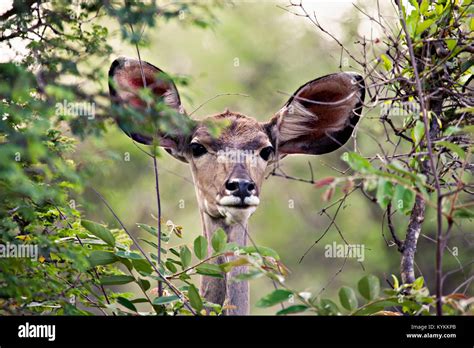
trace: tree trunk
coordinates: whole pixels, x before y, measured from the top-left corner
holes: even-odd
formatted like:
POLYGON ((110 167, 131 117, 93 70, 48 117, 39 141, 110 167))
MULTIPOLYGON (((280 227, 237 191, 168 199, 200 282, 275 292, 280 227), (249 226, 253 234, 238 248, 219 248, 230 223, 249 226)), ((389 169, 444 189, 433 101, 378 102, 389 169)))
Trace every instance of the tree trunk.
POLYGON ((415 202, 410 218, 405 240, 403 244, 401 264, 401 276, 403 283, 413 283, 415 280, 414 261, 417 245, 417 243, 424 219, 425 213, 425 201, 419 196, 417 196, 415 202))

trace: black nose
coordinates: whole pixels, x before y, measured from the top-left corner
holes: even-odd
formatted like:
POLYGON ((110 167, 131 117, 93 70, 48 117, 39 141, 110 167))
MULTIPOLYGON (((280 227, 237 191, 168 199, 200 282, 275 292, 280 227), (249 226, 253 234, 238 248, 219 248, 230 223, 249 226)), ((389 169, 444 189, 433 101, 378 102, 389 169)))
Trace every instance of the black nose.
POLYGON ((255 194, 255 189, 256 187, 254 182, 249 180, 241 179, 230 179, 226 181, 225 186, 226 190, 230 191, 230 192, 233 196, 240 197, 242 202, 243 202, 245 198, 251 196, 254 192, 255 194))

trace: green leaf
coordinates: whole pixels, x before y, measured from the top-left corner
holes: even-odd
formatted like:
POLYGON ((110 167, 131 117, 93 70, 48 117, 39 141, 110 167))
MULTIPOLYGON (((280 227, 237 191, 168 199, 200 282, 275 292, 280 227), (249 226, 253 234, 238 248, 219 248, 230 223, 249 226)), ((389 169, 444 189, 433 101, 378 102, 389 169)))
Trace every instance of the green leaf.
POLYGON ((418 178, 416 174, 412 173, 406 169, 404 164, 401 162, 397 160, 393 160, 392 162, 387 165, 387 168, 391 169, 405 176, 408 176, 411 180, 416 181, 418 180, 418 178))
POLYGON ((180 257, 180 253, 173 248, 169 248, 169 251, 173 254, 178 257, 180 257))
POLYGON ((392 68, 392 62, 385 54, 381 54, 381 58, 383 62, 385 70, 390 71, 392 68))
POLYGON ((261 298, 256 304, 257 307, 263 308, 270 307, 285 301, 289 300, 293 293, 290 291, 282 289, 278 289, 276 290, 275 290, 271 293, 261 298))
POLYGON ((222 271, 226 273, 230 272, 234 267, 244 266, 249 264, 247 257, 238 257, 240 258, 236 258, 228 262, 220 264, 219 266, 222 271))
POLYGON ((117 257, 117 260, 121 263, 126 266, 129 271, 132 271, 134 268, 133 264, 132 264, 131 260, 130 260, 123 258, 117 257))
MULTIPOLYGON (((154 250, 158 250, 158 245, 155 243, 151 241, 141 238, 138 239, 140 240, 151 246, 154 250)), ((162 254, 167 254, 167 250, 162 247, 160 250, 162 254)))
POLYGON ((319 308, 320 306, 321 315, 336 315, 340 313, 338 306, 332 301, 328 299, 321 299, 319 308))
POLYGON ((401 211, 406 214, 409 214, 411 211, 415 201, 416 195, 412 190, 408 189, 401 185, 397 185, 395 188, 395 192, 393 198, 394 202, 394 206, 401 211))
MULTIPOLYGON (((153 236, 157 238, 158 236, 158 231, 157 227, 151 226, 145 224, 137 223, 137 226, 142 229, 144 230, 153 236)), ((168 242, 170 238, 164 230, 162 228, 161 235, 161 240, 165 242, 168 242)), ((158 246, 154 247, 157 248, 157 247, 158 246)))
POLYGON ((249 246, 241 248, 242 250, 249 254, 254 253, 258 253, 262 256, 275 258, 273 259, 277 260, 280 260, 278 253, 274 250, 268 247, 260 246, 249 246))
POLYGON ((227 242, 227 235, 223 229, 219 227, 215 232, 212 237, 211 243, 213 248, 216 253, 220 252, 224 250, 227 242))
POLYGON ((121 285, 129 283, 135 281, 135 279, 133 276, 125 275, 113 275, 111 276, 105 276, 101 277, 100 282, 103 285, 121 285))
POLYGON ((246 281, 254 279, 256 279, 263 276, 263 273, 259 270, 253 270, 255 271, 250 271, 247 273, 241 273, 233 277, 234 281, 246 281))
POLYGON ((457 44, 457 39, 445 39, 445 42, 449 50, 452 51, 454 50, 457 44))
POLYGON ((459 158, 464 160, 466 157, 466 155, 464 151, 461 147, 456 144, 446 141, 440 141, 436 143, 436 146, 441 146, 446 148, 452 152, 453 152, 457 154, 459 158))
POLYGON ((137 298, 130 301, 135 304, 136 303, 147 303, 150 301, 146 298, 137 298))
POLYGON ((408 16, 406 18, 406 22, 408 31, 411 37, 413 37, 416 30, 417 25, 420 20, 420 14, 418 10, 418 5, 417 1, 410 0, 410 3, 415 4, 416 4, 416 9, 412 10, 408 16))
POLYGON ((419 5, 418 0, 409 0, 409 2, 415 9, 411 11, 419 11, 420 9, 419 5))
POLYGON ((392 275, 393 283, 393 287, 394 289, 398 289, 400 285, 399 286, 399 281, 397 277, 396 276, 392 274, 391 277, 392 275))
POLYGON ((423 122, 418 120, 412 130, 412 135, 411 133, 412 139, 416 145, 419 145, 420 141, 423 139, 425 131, 424 124, 423 122))
POLYGON ((148 261, 144 259, 132 259, 132 263, 135 269, 141 273, 146 275, 150 275, 152 272, 152 267, 148 261))
POLYGON ((139 254, 134 252, 128 251, 119 251, 115 252, 115 255, 121 258, 123 258, 131 260, 140 260, 144 258, 139 254))
POLYGON ((207 240, 206 238, 202 236, 198 236, 194 241, 194 252, 196 256, 199 260, 204 260, 207 256, 207 249, 208 245, 207 240))
POLYGON ((389 301, 380 301, 382 302, 377 302, 368 304, 361 309, 357 311, 356 315, 360 316, 362 315, 367 316, 382 311, 386 307, 396 306, 399 305, 395 300, 395 302, 389 301))
POLYGON ((190 265, 192 256, 191 252, 187 246, 181 246, 180 249, 180 256, 182 269, 184 269, 188 267, 190 265))
POLYGON ((192 307, 198 312, 200 312, 203 307, 202 299, 201 298, 197 289, 194 285, 190 284, 188 288, 188 293, 189 301, 192 307))
POLYGON ((175 295, 171 295, 173 296, 168 296, 158 297, 154 299, 153 299, 152 303, 155 305, 162 305, 174 302, 180 299, 179 298, 179 297, 175 295))
POLYGON ((376 276, 372 275, 368 275, 359 280, 358 284, 358 288, 359 292, 363 297, 369 301, 371 301, 377 297, 379 297, 378 296, 380 292, 380 282, 378 278, 376 276))
POLYGON ((118 260, 115 255, 111 252, 102 251, 98 250, 94 250, 96 251, 92 251, 88 259, 89 262, 92 268, 100 265, 107 265, 115 262, 118 261, 118 260))
POLYGON ((350 311, 352 311, 356 309, 358 305, 358 303, 355 292, 352 288, 345 286, 343 286, 339 291, 339 299, 341 303, 342 306, 346 309, 350 311))
POLYGON ((167 260, 165 263, 166 268, 171 272, 174 273, 178 272, 177 271, 177 269, 175 265, 171 261, 167 260))
POLYGON ((455 210, 453 216, 456 218, 465 218, 470 219, 474 218, 474 211, 470 210, 466 208, 459 208, 455 210))
POLYGON ((435 22, 435 20, 433 19, 429 19, 418 23, 416 29, 416 35, 420 35, 427 29, 432 26, 435 22))
POLYGON ((183 281, 186 281, 191 279, 191 278, 188 274, 184 273, 182 273, 179 275, 179 279, 183 281))
POLYGON ((452 136, 450 135, 456 134, 462 131, 463 130, 459 127, 455 126, 449 126, 444 130, 443 135, 448 136, 452 136))
POLYGON ((386 209, 388 204, 392 199, 394 191, 394 186, 392 182, 387 180, 383 178, 379 178, 378 183, 376 197, 377 201, 382 208, 382 209, 386 209))
POLYGON ((115 246, 115 239, 111 232, 106 228, 103 226, 92 221, 86 220, 82 220, 81 225, 91 233, 105 242, 109 245, 113 247, 115 246))
POLYGON ((117 302, 128 309, 133 311, 136 312, 137 312, 137 310, 134 304, 129 300, 121 296, 117 298, 117 302))
POLYGON ((150 289, 151 285, 151 284, 148 280, 140 278, 137 281, 138 284, 143 291, 146 291, 150 289))
POLYGON ((276 315, 285 315, 289 314, 300 313, 305 311, 309 308, 307 306, 303 305, 292 305, 277 312, 276 315))
POLYGON ((413 289, 418 290, 422 289, 424 284, 424 278, 421 276, 417 278, 413 283, 413 289))
POLYGON ((342 155, 341 159, 348 163, 351 168, 355 171, 363 173, 368 173, 373 172, 373 168, 369 160, 354 152, 346 152, 342 155))
POLYGON ((196 267, 196 271, 198 274, 216 277, 221 278, 223 278, 223 273, 221 269, 218 265, 205 263, 200 265, 196 267))
POLYGON ((140 223, 137 223, 137 226, 142 229, 149 233, 153 236, 156 237, 158 236, 158 233, 157 228, 144 224, 140 223))
POLYGON ((420 12, 422 15, 426 14, 427 11, 429 6, 429 1, 427 0, 422 0, 421 4, 420 5, 420 12))

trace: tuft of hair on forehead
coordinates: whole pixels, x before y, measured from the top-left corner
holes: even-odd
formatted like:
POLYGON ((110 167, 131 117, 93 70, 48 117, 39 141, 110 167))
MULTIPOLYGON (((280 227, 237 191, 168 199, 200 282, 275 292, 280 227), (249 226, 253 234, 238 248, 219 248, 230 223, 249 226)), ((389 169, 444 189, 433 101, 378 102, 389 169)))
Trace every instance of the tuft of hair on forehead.
POLYGON ((269 141, 267 134, 263 126, 255 119, 239 113, 226 110, 225 112, 208 117, 204 120, 201 127, 195 133, 196 136, 206 138, 212 142, 215 147, 230 146, 237 148, 244 146, 257 149, 269 141), (217 138, 213 138, 207 128, 206 123, 215 121, 222 126, 221 132, 217 138))

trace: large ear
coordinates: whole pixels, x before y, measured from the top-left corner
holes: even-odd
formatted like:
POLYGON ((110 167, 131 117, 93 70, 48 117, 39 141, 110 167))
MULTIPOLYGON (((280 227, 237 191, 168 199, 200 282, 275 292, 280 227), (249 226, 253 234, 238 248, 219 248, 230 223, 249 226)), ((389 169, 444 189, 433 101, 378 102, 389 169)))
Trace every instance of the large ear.
POLYGON ((311 154, 315 155, 327 153, 335 150, 342 146, 350 137, 360 117, 365 94, 365 88, 363 78, 359 75, 352 73, 336 73, 313 80, 300 87, 292 96, 284 106, 265 126, 280 154, 311 154))
MULTIPOLYGON (((112 101, 115 105, 119 105, 134 111, 136 116, 146 112, 150 105, 139 96, 140 91, 144 88, 144 82, 151 91, 155 103, 161 101, 168 107, 179 112, 175 112, 170 116, 178 119, 179 114, 184 114, 179 95, 176 87, 172 80, 160 69, 146 62, 124 57, 120 57, 113 62, 109 70, 109 90, 112 101)), ((134 140, 144 144, 151 144, 154 138, 158 138, 160 146, 164 147, 173 155, 178 156, 178 149, 182 141, 183 135, 179 128, 174 128, 172 132, 166 132, 155 130, 151 132, 147 127, 149 122, 145 119, 138 120, 138 116, 134 118, 134 112, 115 117, 120 127, 134 140)), ((155 117, 159 117, 160 113, 152 113, 155 117)))

